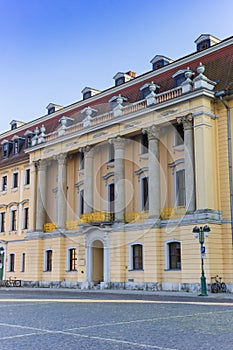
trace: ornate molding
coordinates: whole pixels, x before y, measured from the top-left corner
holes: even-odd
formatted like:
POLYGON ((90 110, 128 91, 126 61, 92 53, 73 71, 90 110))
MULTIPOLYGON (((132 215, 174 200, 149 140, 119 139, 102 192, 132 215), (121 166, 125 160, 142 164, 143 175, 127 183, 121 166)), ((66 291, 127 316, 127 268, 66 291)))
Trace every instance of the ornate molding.
POLYGON ((125 144, 126 146, 127 139, 123 138, 119 136, 115 137, 117 138, 109 139, 109 143, 114 145, 114 149, 116 150, 120 149, 124 150, 125 148, 125 144))
POLYGON ((178 124, 183 124, 184 130, 191 130, 192 128, 192 123, 193 117, 191 113, 190 113, 185 116, 179 117, 177 119, 178 124))
POLYGON ((161 132, 160 131, 160 127, 157 125, 153 125, 147 128, 142 129, 142 133, 148 135, 148 140, 155 140, 153 139, 159 140, 161 132))

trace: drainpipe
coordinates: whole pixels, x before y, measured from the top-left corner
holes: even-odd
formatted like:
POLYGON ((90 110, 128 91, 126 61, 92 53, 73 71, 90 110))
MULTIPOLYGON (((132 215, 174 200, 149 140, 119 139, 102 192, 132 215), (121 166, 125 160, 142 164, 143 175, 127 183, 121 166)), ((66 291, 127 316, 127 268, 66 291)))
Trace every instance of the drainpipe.
POLYGON ((229 179, 230 193, 230 197, 231 217, 231 223, 232 241, 232 246, 233 244, 233 197, 232 168, 232 150, 231 133, 231 129, 230 108, 224 100, 223 97, 229 94, 224 90, 220 90, 215 93, 215 97, 219 98, 222 103, 225 107, 227 112, 227 130, 228 150, 228 154, 229 174, 229 179))

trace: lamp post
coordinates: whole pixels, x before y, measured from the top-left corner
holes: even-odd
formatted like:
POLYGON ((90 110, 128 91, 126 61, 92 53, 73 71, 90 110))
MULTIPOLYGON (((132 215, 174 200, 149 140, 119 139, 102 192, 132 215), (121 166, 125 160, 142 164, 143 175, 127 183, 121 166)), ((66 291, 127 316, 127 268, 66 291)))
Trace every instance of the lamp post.
POLYGON ((0 282, 3 278, 4 264, 4 248, 2 247, 0 247, 0 282))
POLYGON ((199 242, 201 246, 201 288, 201 296, 207 296, 206 277, 205 278, 204 265, 204 260, 205 250, 204 243, 205 237, 208 237, 208 235, 211 230, 209 226, 205 225, 204 227, 199 227, 195 226, 193 229, 194 236, 195 238, 199 238, 199 242))

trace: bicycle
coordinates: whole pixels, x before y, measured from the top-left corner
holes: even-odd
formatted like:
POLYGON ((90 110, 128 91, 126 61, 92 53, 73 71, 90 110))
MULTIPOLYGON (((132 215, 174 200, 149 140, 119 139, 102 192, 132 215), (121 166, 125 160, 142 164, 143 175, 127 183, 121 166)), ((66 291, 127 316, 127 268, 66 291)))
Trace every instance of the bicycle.
POLYGON ((222 277, 220 277, 217 275, 213 277, 210 278, 215 280, 215 282, 213 283, 211 283, 211 292, 214 293, 218 293, 220 292, 225 293, 227 289, 226 285, 223 281, 222 283, 222 277))
POLYGON ((5 286, 8 287, 21 287, 21 280, 17 280, 15 276, 13 281, 12 277, 9 277, 9 279, 5 281, 5 286))

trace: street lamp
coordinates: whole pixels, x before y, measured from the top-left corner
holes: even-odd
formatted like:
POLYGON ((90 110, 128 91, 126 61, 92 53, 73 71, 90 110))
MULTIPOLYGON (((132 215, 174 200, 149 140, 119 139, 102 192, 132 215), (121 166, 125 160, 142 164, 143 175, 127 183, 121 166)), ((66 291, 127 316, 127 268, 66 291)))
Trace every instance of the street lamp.
POLYGON ((2 247, 0 247, 0 280, 4 279, 3 278, 4 261, 4 248, 2 247))
POLYGON ((199 238, 199 242, 201 246, 201 288, 201 296, 207 296, 206 279, 204 271, 204 262, 205 252, 204 241, 205 237, 208 237, 208 235, 211 230, 209 226, 205 225, 204 227, 199 227, 195 226, 193 229, 194 236, 195 238, 199 238))

